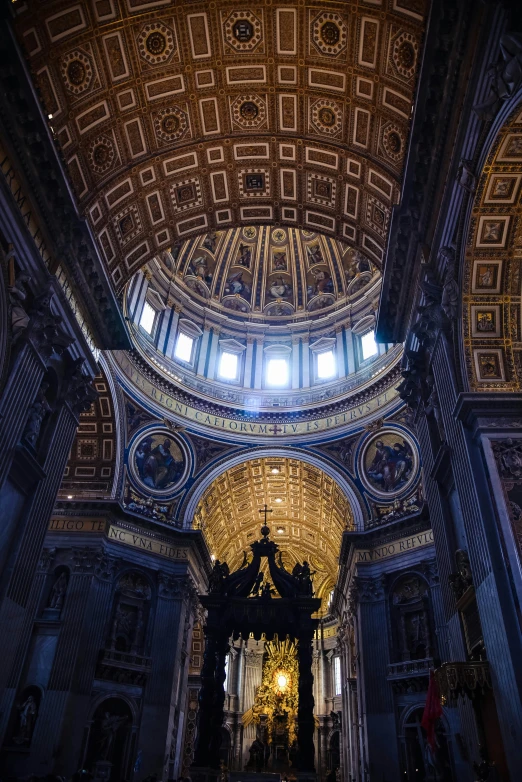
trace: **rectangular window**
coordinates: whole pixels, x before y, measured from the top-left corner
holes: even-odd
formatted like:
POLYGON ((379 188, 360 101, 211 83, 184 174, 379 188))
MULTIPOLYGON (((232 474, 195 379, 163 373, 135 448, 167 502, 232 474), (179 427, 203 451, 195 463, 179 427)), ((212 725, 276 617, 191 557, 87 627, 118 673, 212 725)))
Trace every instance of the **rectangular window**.
POLYGON ((341 680, 341 662, 339 656, 334 657, 334 695, 342 695, 341 680))
POLYGON ((230 659, 230 655, 227 655, 225 661, 225 678, 223 686, 225 694, 228 690, 229 663, 230 659))
POLYGON ((334 354, 332 350, 324 351, 317 354, 317 375, 318 379, 327 379, 332 378, 335 374, 336 370, 334 354))
POLYGON ((139 325, 150 335, 152 335, 156 314, 155 309, 146 301, 145 301, 141 315, 139 325))
POLYGON ((239 363, 237 354, 224 351, 221 355, 219 369, 219 374, 222 378, 230 380, 237 380, 239 363))
POLYGON ((181 331, 178 335, 174 352, 174 357, 182 361, 191 362, 194 339, 181 331))
POLYGON ((283 358, 272 358, 267 361, 266 378, 266 384, 270 386, 277 387, 287 386, 288 382, 288 361, 283 358))
POLYGON ((378 351, 377 344, 375 340, 375 334, 373 329, 365 334, 361 338, 361 347, 362 359, 363 361, 370 358, 375 355, 378 351))

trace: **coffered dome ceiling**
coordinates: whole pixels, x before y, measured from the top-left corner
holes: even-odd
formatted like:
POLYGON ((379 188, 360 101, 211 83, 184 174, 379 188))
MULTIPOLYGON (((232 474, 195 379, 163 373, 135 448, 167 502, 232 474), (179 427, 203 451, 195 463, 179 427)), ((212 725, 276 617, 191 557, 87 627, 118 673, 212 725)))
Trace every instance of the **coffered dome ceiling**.
POLYGON ((259 511, 266 503, 272 511, 267 517, 272 537, 280 546, 285 566, 290 571, 297 561, 308 560, 315 574, 314 587, 319 597, 327 598, 336 581, 342 535, 345 530, 353 528, 353 515, 348 501, 334 480, 316 467, 294 459, 272 457, 252 460, 231 468, 216 479, 204 494, 195 515, 194 526, 203 530, 211 552, 216 558, 227 562, 231 570, 238 568, 243 561, 243 551, 250 553, 250 544, 260 538, 260 528, 264 517, 259 511))
POLYGON ((177 241, 228 227, 262 224, 296 226, 346 240, 380 267, 382 263, 392 205, 398 201, 416 78, 421 52, 426 0, 369 0, 291 4, 263 0, 250 7, 227 0, 187 3, 168 0, 95 0, 82 2, 25 0, 14 7, 19 37, 42 96, 50 126, 62 152, 81 212, 87 217, 116 290, 144 264, 177 241))
POLYGON ((377 305, 381 275, 375 264, 345 243, 314 232, 280 227, 247 226, 242 228, 212 232, 177 245, 168 252, 162 252, 148 266, 154 288, 159 293, 162 303, 170 297, 183 298, 187 306, 199 304, 225 314, 231 318, 278 323, 294 320, 300 321, 322 317, 328 313, 345 311, 348 306, 352 308, 366 297, 373 297, 377 305))

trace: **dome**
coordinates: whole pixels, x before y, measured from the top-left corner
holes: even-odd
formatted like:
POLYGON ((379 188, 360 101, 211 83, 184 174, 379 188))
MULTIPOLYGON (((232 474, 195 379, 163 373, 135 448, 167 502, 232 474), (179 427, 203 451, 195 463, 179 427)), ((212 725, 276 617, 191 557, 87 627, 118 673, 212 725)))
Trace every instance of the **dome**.
POLYGON ((251 226, 208 233, 185 242, 179 242, 148 265, 159 295, 179 296, 186 301, 223 313, 229 318, 278 324, 319 319, 328 313, 344 311, 371 291, 377 298, 380 273, 371 261, 349 245, 319 233, 291 228, 259 226, 251 226))

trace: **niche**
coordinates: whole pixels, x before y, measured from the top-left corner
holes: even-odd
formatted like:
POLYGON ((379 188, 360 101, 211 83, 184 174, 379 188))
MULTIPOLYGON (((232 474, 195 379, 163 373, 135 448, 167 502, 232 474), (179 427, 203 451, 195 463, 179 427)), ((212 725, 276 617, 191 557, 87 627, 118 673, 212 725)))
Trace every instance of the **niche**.
POLYGON ((108 643, 108 647, 112 650, 128 654, 140 655, 144 653, 146 633, 150 612, 151 588, 146 578, 138 572, 131 571, 126 573, 120 578, 116 587, 108 643))

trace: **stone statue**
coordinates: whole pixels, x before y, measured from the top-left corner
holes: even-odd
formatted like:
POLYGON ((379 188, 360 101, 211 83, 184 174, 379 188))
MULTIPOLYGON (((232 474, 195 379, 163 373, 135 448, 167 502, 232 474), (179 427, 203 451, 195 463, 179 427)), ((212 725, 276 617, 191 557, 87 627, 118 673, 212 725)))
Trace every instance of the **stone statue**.
POLYGON ((445 439, 445 433, 441 410, 434 379, 432 375, 429 375, 426 379, 426 384, 430 392, 427 400, 425 403, 424 408, 427 415, 432 415, 435 419, 438 428, 440 439, 444 441, 445 439))
POLYGON ((22 437, 30 446, 35 447, 38 440, 43 420, 46 414, 50 412, 51 408, 45 396, 45 394, 49 386, 45 381, 40 387, 36 399, 29 409, 29 412, 26 425, 22 437))
POLYGON ((9 289, 9 299, 11 307, 11 322, 13 343, 15 343, 22 333, 28 326, 30 318, 24 307, 28 294, 25 286, 31 279, 30 275, 25 273, 21 273, 9 289))
POLYGON ((220 593, 222 590, 224 580, 229 576, 229 568, 226 562, 221 563, 219 560, 216 560, 209 580, 209 593, 220 593))
POLYGON ((145 629, 144 612, 142 608, 139 608, 135 625, 134 630, 134 637, 131 649, 132 653, 136 653, 140 651, 143 643, 144 631, 145 629))
POLYGON ((488 71, 491 80, 490 93, 484 102, 475 106, 473 110, 483 120, 492 119, 498 111, 503 101, 507 100, 516 93, 522 83, 522 33, 506 33, 500 37, 501 56, 497 62, 490 65, 488 71))
POLYGON ((103 760, 110 761, 112 754, 115 736, 119 728, 127 722, 127 716, 118 716, 106 711, 102 719, 100 725, 100 736, 98 744, 97 760, 103 760))
POLYGON ((468 555, 466 551, 462 549, 456 550, 456 556, 457 572, 449 575, 449 582, 457 600, 462 596, 473 583, 472 575, 468 555))
POLYGON ((445 315, 450 321, 454 321, 458 313, 459 293, 459 287, 455 279, 455 253, 453 248, 445 246, 440 249, 439 254, 439 258, 444 258, 446 262, 446 267, 444 275, 444 279, 441 302, 441 307, 445 315))
POLYGON ((14 743, 21 745, 28 745, 30 744, 38 712, 38 707, 35 699, 33 695, 29 695, 19 708, 18 725, 17 731, 13 739, 14 743))
POLYGON ((48 602, 48 608, 60 611, 62 609, 68 583, 66 573, 62 572, 60 576, 58 577, 51 590, 48 602))

